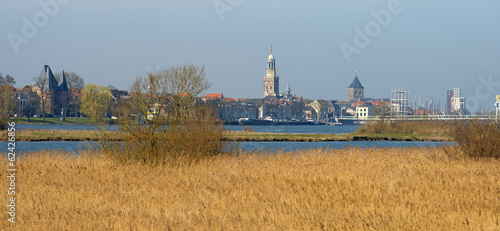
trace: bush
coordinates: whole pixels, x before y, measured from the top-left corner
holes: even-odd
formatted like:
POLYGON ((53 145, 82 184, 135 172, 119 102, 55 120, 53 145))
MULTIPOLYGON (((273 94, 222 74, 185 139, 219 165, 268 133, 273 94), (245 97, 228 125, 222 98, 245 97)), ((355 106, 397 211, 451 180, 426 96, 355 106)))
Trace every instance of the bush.
POLYGON ((246 132, 254 132, 254 129, 252 127, 247 125, 248 126, 243 127, 243 131, 246 132))
POLYGON ((199 101, 197 97, 200 93, 207 89, 210 85, 205 79, 204 69, 190 65, 188 66, 177 66, 170 69, 149 74, 143 78, 138 78, 133 84, 130 90, 130 97, 125 101, 117 105, 114 114, 118 118, 116 122, 120 131, 125 134, 125 141, 118 144, 110 142, 103 142, 102 147, 114 158, 124 162, 140 162, 144 164, 153 166, 166 165, 175 165, 197 163, 202 159, 212 157, 222 153, 227 153, 231 151, 228 143, 223 141, 223 125, 216 125, 216 112, 209 106, 199 101))
POLYGON ((477 120, 461 121, 456 121, 450 129, 450 133, 453 137, 458 146, 458 151, 462 153, 449 153, 449 155, 462 155, 469 158, 491 158, 500 159, 500 126, 498 123, 491 121, 481 121, 477 120))

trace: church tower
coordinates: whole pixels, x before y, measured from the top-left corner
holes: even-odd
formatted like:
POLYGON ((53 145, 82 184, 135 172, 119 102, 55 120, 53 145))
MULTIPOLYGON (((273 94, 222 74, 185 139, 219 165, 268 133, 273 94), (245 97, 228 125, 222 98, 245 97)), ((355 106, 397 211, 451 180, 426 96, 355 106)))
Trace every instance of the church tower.
POLYGON ((270 96, 279 97, 279 78, 276 74, 275 59, 273 55, 272 48, 271 46, 270 54, 268 58, 267 65, 267 72, 265 76, 264 77, 264 97, 270 96))
POLYGON ((348 88, 348 100, 347 98, 348 103, 354 103, 350 101, 354 101, 353 100, 357 101, 364 97, 364 88, 362 84, 360 82, 357 76, 357 70, 356 72, 356 76, 349 87, 348 88))

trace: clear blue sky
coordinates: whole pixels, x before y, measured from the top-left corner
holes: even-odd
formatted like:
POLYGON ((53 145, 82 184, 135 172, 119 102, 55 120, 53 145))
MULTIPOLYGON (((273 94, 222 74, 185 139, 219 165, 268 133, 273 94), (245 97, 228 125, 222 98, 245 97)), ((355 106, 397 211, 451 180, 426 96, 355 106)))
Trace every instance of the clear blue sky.
MULTIPOLYGON (((85 0, 41 0, 40 2, 57 3, 46 10, 36 1, 5 0, 0 3, 0 72, 14 76, 19 87, 31 83, 31 79, 41 71, 44 61, 49 63, 54 71, 59 72, 61 67, 79 74, 89 83, 115 86, 121 89, 128 89, 134 79, 145 75, 148 69, 167 68, 177 64, 205 65, 208 79, 213 83, 209 93, 222 93, 226 96, 239 98, 262 97, 266 62, 271 42, 276 59, 281 91, 285 90, 287 81, 291 83, 292 92, 308 98, 347 99, 347 87, 352 81, 357 69, 367 97, 389 97, 391 88, 403 88, 411 92, 411 97, 440 99, 443 109, 447 90, 460 86, 464 96, 474 99, 486 108, 492 108, 494 97, 500 93, 500 1, 488 0, 483 1, 381 0, 325 1, 271 0, 191 0, 175 1, 85 0), (342 42, 355 47, 356 27, 365 33, 367 24, 371 37, 347 60, 341 49, 342 42), (391 15, 389 23, 377 23, 371 12, 379 13, 383 10, 391 15), (490 74, 493 84, 486 88, 478 77, 483 76, 487 83, 490 74), (33 24, 37 31, 22 30, 27 25, 23 18, 33 24), (18 45, 11 45, 13 33, 17 36, 18 45), (217 12, 214 3, 221 8, 217 12)), ((468 105, 476 110, 478 105, 468 105)))

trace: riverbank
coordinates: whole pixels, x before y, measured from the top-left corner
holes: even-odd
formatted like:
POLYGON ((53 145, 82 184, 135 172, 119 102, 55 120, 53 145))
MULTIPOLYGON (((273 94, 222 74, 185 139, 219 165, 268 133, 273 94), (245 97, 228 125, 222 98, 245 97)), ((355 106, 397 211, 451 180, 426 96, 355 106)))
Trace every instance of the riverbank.
MULTIPOLYGON (((452 136, 445 134, 421 134, 417 135, 405 134, 355 134, 351 133, 347 134, 301 134, 279 133, 266 133, 248 132, 226 131, 224 137, 224 141, 247 142, 257 141, 262 142, 319 142, 342 141, 418 141, 441 142, 448 142, 453 141, 452 136)), ((16 132, 16 140, 25 142, 46 141, 98 141, 102 140, 102 134, 98 131, 66 130, 35 130, 28 129, 16 132)), ((122 141, 124 136, 119 132, 106 132, 104 137, 109 140, 114 141, 122 141)), ((7 133, 2 131, 2 139, 6 140, 7 133)))
MULTIPOLYGON (((298 152, 272 153, 264 152, 248 153, 232 156, 220 156, 205 160, 197 164, 174 167, 162 166, 153 168, 139 164, 121 164, 92 151, 76 156, 63 152, 46 151, 27 154, 18 160, 16 166, 20 174, 16 179, 16 225, 6 221, 0 222, 0 230, 59 230, 63 229, 108 230, 138 230, 218 230, 364 230, 368 229, 385 230, 499 230, 498 209, 500 205, 500 167, 500 161, 492 159, 478 160, 449 158, 442 148, 379 148, 363 149, 351 148, 340 150, 312 149, 298 152)), ((9 181, 0 181, 0 188, 9 188, 9 181)), ((8 171, 0 171, 0 177, 5 179, 8 171)), ((8 169, 8 162, 2 161, 2 169, 8 169)))

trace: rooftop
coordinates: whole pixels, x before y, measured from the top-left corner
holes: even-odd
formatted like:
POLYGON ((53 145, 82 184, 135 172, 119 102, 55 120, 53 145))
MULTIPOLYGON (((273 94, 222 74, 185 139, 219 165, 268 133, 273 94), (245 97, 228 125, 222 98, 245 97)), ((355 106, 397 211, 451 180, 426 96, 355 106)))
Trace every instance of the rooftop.
POLYGON ((349 87, 350 88, 364 88, 360 82, 357 76, 356 75, 355 79, 354 79, 349 87))

